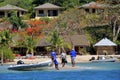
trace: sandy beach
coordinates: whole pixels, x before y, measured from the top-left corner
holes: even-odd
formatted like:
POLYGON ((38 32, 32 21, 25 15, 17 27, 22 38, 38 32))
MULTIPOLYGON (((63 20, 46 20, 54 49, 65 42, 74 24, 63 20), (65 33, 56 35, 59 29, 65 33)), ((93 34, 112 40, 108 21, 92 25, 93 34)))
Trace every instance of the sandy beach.
MULTIPOLYGON (((11 62, 4 63, 6 64, 11 64, 9 65, 13 64, 17 64, 18 59, 19 60, 22 60, 25 64, 34 63, 43 62, 49 60, 50 60, 52 59, 47 56, 34 56, 34 58, 30 58, 24 59, 23 57, 19 57, 13 60, 15 61, 11 62)), ((89 60, 92 58, 90 57, 95 57, 96 60, 98 56, 99 55, 77 55, 75 61, 77 62, 75 63, 80 63, 85 62, 83 63, 87 62, 91 62, 89 60)), ((59 63, 59 65, 58 65, 60 70, 71 70, 72 69, 73 70, 80 69, 80 67, 76 65, 74 66, 76 67, 72 67, 72 65, 68 64, 67 64, 63 67, 62 68, 60 56, 57 56, 57 59, 59 63)), ((67 55, 67 59, 68 63, 71 63, 71 60, 70 55, 67 55)), ((119 58, 118 61, 120 61, 120 55, 108 55, 114 57, 119 58)), ((48 69, 51 69, 49 70, 54 69, 55 69, 54 64, 52 67, 48 67, 48 69)))
MULTIPOLYGON (((27 64, 30 63, 42 62, 48 60, 52 60, 47 56, 34 56, 34 58, 29 58, 25 59, 21 57, 15 58, 13 62, 8 62, 4 64, 16 64, 18 60, 22 60, 23 62, 27 64)), ((88 61, 92 58, 90 57, 95 57, 96 60, 98 56, 99 55, 77 55, 75 61, 77 62, 75 63, 84 62, 90 62, 88 61)), ((67 55, 67 60, 69 64, 71 61, 70 55, 67 55)), ((107 56, 111 56, 115 57, 120 58, 120 55, 109 55, 107 56)), ((61 62, 60 56, 57 56, 57 59, 60 64, 61 62)))

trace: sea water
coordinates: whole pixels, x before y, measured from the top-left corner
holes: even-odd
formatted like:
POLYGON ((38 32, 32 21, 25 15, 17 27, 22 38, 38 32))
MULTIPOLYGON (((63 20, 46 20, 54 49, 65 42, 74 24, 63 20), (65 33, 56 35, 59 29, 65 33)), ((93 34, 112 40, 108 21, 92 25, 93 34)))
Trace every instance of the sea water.
MULTIPOLYGON (((51 69, 41 70, 25 71, 19 71, 9 70, 7 69, 8 65, 6 65, 0 66, 0 80, 120 80, 120 62, 105 62, 100 63, 78 63, 76 64, 77 68, 75 69, 65 69, 67 68, 59 70, 52 69, 50 68, 51 69)), ((68 63, 67 65, 71 66, 72 65, 68 63)))

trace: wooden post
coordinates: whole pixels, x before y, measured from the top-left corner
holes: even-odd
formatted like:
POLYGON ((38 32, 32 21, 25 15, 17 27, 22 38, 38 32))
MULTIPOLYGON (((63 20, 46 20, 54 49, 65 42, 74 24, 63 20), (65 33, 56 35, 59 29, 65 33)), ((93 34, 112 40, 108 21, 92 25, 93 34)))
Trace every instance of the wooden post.
POLYGON ((5 11, 4 17, 8 17, 8 13, 9 12, 5 11))

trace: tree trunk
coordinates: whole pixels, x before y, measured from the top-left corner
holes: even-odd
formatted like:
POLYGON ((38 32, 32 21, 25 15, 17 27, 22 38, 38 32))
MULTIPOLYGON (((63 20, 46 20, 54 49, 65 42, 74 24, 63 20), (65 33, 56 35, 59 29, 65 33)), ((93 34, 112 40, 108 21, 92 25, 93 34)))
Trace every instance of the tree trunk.
POLYGON ((115 39, 116 35, 116 26, 117 18, 113 23, 113 41, 117 40, 115 39))
POLYGON ((34 50, 32 48, 31 51, 32 56, 34 56, 34 50))
POLYGON ((116 41, 120 32, 120 26, 118 26, 118 28, 114 37, 113 36, 113 41, 116 41))
POLYGON ((2 49, 1 58, 1 65, 3 65, 3 51, 2 49))

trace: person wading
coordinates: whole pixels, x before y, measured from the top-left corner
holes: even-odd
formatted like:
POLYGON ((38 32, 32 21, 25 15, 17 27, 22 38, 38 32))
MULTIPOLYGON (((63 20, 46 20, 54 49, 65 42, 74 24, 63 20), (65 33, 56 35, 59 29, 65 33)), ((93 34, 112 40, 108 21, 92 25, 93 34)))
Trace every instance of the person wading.
POLYGON ((62 67, 64 67, 67 62, 66 55, 66 53, 62 52, 61 55, 61 59, 62 67))
POLYGON ((51 55, 51 59, 55 66, 55 69, 58 70, 59 70, 58 66, 58 62, 56 58, 56 53, 57 52, 53 51, 49 54, 51 55))
POLYGON ((76 52, 73 48, 70 52, 70 54, 72 66, 73 68, 75 65, 76 52))

